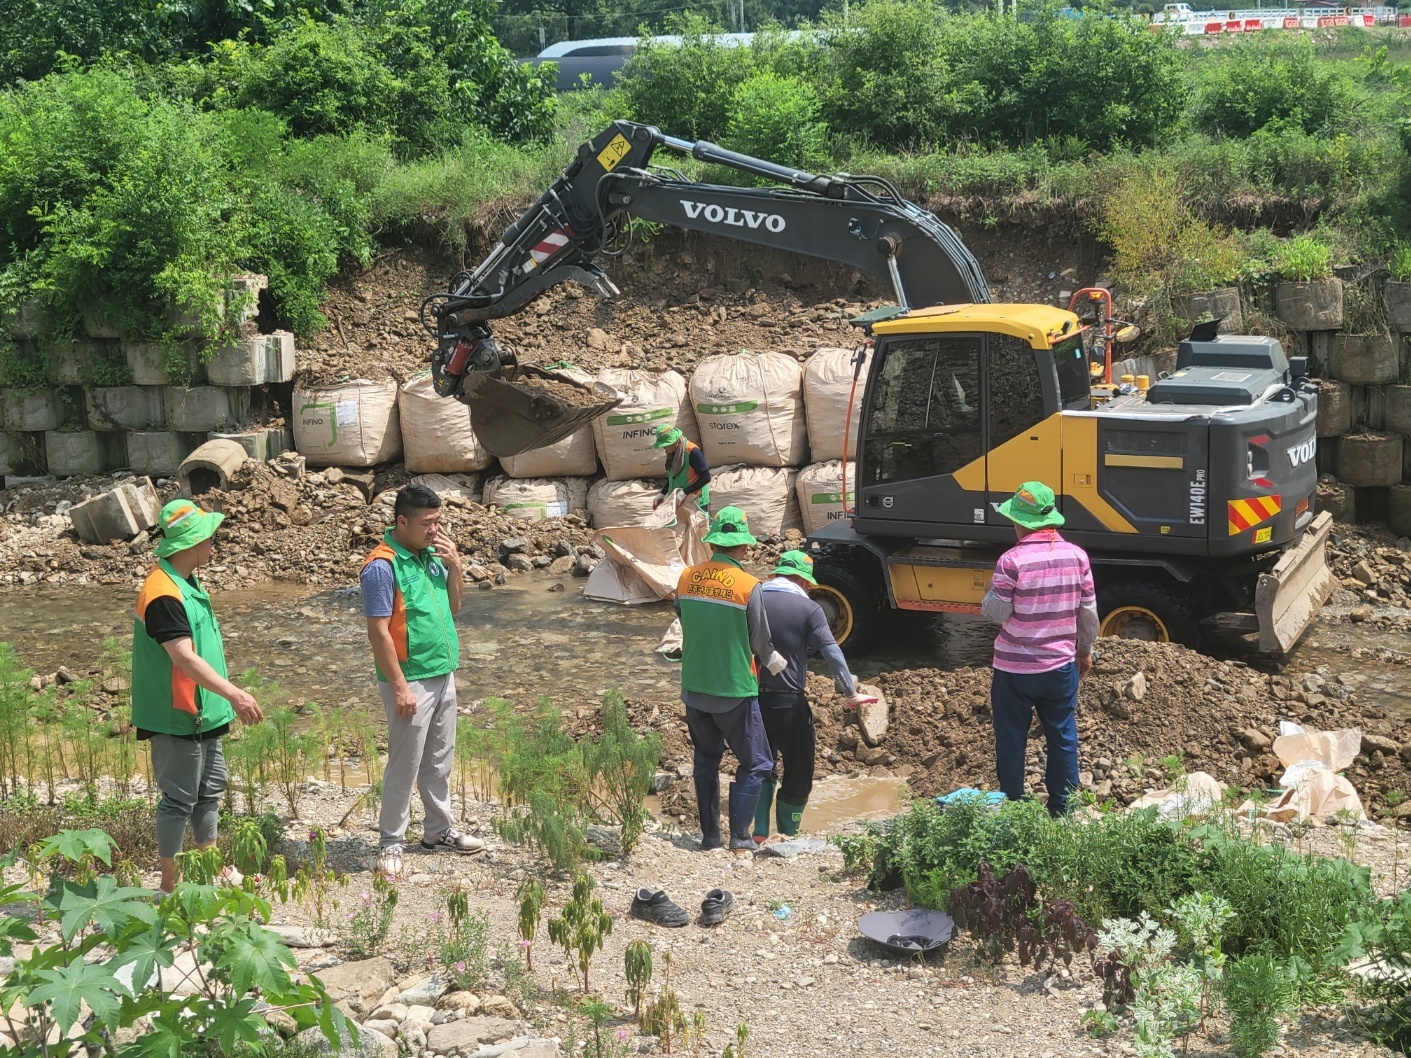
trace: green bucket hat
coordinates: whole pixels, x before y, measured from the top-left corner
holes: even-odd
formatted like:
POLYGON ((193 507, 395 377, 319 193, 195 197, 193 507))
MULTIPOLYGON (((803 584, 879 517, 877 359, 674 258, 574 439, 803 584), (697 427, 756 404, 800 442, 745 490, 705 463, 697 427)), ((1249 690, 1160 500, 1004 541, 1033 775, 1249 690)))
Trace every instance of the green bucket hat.
POLYGON ((174 499, 166 504, 160 512, 158 523, 162 536, 155 548, 156 556, 164 558, 195 546, 213 536, 225 517, 222 513, 204 511, 190 499, 174 499))
POLYGON ((817 582, 812 572, 814 561, 811 556, 800 550, 789 550, 780 555, 778 566, 771 571, 773 575, 788 576, 797 576, 816 586, 817 582))
POLYGON ((1027 529, 1034 530, 1062 526, 1065 522, 1063 515, 1057 510, 1054 492, 1041 482, 1031 481, 1020 485, 1012 498, 1000 504, 998 510, 1005 517, 1027 529))
POLYGON ((729 506, 720 510, 712 520, 709 533, 702 540, 707 544, 722 548, 730 548, 742 545, 754 545, 758 542, 748 529, 747 515, 739 507, 729 506))
POLYGON ((679 441, 683 435, 679 428, 668 426, 657 427, 656 435, 653 445, 654 449, 662 449, 673 445, 679 441))

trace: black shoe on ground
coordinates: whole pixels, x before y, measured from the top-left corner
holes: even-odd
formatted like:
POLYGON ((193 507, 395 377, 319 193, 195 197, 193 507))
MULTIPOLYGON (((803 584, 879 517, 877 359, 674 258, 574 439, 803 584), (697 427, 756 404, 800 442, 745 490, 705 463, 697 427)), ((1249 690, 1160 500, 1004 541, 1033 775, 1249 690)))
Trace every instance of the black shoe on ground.
POLYGON ((630 914, 634 917, 644 921, 666 927, 676 927, 685 926, 689 921, 688 913, 682 908, 671 900, 664 890, 654 890, 643 887, 638 890, 632 902, 630 914))
POLYGON ((734 910, 734 899, 730 892, 717 888, 709 891, 702 903, 700 925, 705 926, 715 925, 723 922, 734 910))

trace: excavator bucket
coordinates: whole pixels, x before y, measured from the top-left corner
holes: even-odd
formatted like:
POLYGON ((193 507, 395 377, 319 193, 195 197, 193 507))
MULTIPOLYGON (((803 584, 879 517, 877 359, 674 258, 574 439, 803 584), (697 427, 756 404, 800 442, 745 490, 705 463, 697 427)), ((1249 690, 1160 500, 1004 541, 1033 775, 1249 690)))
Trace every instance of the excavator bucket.
POLYGON ((1255 609, 1258 620, 1260 651, 1268 653, 1285 653, 1290 650, 1313 621, 1321 608, 1335 589, 1337 582, 1326 561, 1326 545, 1333 523, 1331 514, 1325 511, 1317 514, 1306 530, 1300 543, 1282 556, 1272 570, 1259 576, 1255 594, 1255 609))
POLYGON ((621 403, 622 396, 610 388, 599 384, 586 385, 566 373, 522 365, 512 378, 494 378, 482 373, 471 373, 465 378, 462 399, 470 408, 472 428, 483 447, 496 457, 507 457, 550 445, 588 425, 597 417, 621 403))

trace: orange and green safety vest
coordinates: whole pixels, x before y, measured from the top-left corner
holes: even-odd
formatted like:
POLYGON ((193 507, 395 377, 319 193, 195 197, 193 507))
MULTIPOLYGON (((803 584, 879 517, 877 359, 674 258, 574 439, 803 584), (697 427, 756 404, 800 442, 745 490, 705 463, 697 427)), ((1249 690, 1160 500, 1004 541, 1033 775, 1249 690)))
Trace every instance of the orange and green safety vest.
MULTIPOLYGON (((683 438, 680 465, 673 469, 669 455, 667 462, 667 483, 664 495, 669 496, 674 490, 679 489, 685 493, 689 486, 694 486, 699 479, 699 475, 690 465, 690 456, 693 451, 699 450, 699 446, 689 440, 683 438)), ((697 492, 699 506, 703 510, 708 509, 710 489, 708 483, 697 492)))
POLYGON ((681 685, 683 690, 724 698, 750 698, 758 695, 757 668, 750 641, 747 611, 751 594, 760 582, 729 557, 718 553, 709 560, 688 568, 680 575, 676 595, 682 627, 681 685))
POLYGON ((189 737, 233 722, 234 709, 224 697, 203 688, 174 665, 165 647, 147 635, 145 624, 147 607, 158 597, 172 597, 182 602, 192 633, 192 649, 223 679, 228 674, 219 627, 206 591, 180 575, 162 558, 146 579, 137 600, 133 634, 132 721, 134 727, 150 732, 189 737))
MULTIPOLYGON (((450 607, 447 573, 444 563, 429 549, 418 555, 401 546, 388 529, 383 540, 365 559, 363 566, 382 558, 391 563, 395 581, 393 608, 389 627, 402 673, 408 681, 430 679, 455 671, 459 663, 458 637, 450 607)), ((382 682, 388 682, 379 666, 376 677, 382 682)))

